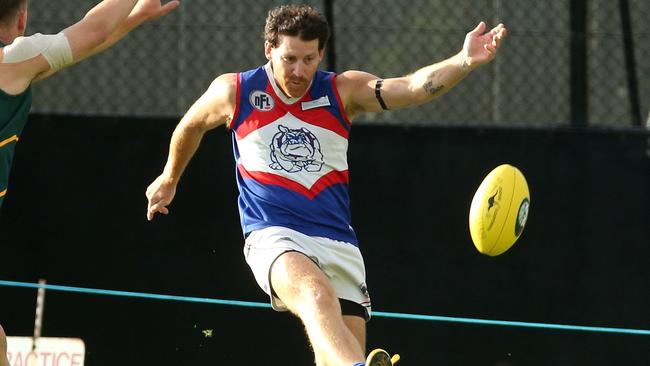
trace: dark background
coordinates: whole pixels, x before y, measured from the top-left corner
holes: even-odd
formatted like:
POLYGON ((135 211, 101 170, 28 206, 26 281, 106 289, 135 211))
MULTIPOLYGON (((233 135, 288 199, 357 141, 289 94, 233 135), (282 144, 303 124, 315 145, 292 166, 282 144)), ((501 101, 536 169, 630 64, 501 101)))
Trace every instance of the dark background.
MULTIPOLYGON (((640 132, 590 129, 525 129, 414 127, 358 125, 353 128, 349 153, 353 220, 366 262, 374 310, 491 319, 645 329, 650 329, 650 233, 647 208, 650 203, 650 162, 647 156, 647 136, 640 132), (531 212, 525 232, 512 249, 497 258, 480 255, 472 245, 467 226, 469 203, 482 178, 494 167, 505 162, 518 166, 526 176, 531 192, 531 212)), ((146 222, 144 190, 163 168, 175 119, 94 118, 33 115, 19 143, 9 189, 0 220, 0 279, 33 282, 45 277, 49 284, 263 302, 267 301, 243 260, 230 137, 223 128, 209 133, 185 173, 169 216, 159 216, 152 222, 146 222)), ((86 365, 221 364, 310 365, 313 361, 300 324, 291 315, 260 309, 47 291, 43 336, 81 337, 87 344, 86 365), (211 339, 202 334, 205 329, 214 329, 211 339)), ((381 347, 402 354, 403 365, 650 365, 650 336, 641 336, 376 318, 368 324, 369 348, 381 347)), ((32 335, 36 290, 0 287, 0 320, 9 335, 32 335)))

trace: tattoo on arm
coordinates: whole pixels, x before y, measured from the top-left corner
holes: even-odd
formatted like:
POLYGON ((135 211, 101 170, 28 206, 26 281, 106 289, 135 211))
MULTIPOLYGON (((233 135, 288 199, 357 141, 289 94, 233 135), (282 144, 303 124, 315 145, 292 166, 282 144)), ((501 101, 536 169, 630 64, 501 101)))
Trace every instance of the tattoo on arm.
POLYGON ((444 85, 442 85, 434 86, 433 82, 431 81, 427 81, 423 86, 424 91, 428 94, 430 95, 434 95, 442 89, 444 88, 444 85))
POLYGON ((463 57, 459 66, 460 66, 461 70, 465 71, 465 70, 469 69, 469 65, 466 57, 463 57))

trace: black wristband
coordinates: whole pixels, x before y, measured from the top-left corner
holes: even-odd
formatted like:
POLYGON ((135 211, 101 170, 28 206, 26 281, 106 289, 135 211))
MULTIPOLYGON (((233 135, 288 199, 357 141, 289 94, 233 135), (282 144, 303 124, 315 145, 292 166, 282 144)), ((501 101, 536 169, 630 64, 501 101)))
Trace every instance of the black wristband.
POLYGON ((376 82, 375 89, 375 95, 379 103, 383 110, 389 110, 389 109, 385 103, 381 95, 381 90, 380 90, 384 80, 379 78, 376 82))

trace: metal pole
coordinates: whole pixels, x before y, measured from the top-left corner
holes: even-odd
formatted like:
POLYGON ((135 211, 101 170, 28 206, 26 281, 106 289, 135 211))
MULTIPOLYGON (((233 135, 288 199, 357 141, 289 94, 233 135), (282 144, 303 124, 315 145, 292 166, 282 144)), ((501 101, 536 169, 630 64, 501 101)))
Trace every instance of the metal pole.
POLYGON ((588 126, 588 94, 587 43, 587 17, 586 0, 574 0, 570 2, 570 22, 571 28, 570 51, 570 81, 571 123, 572 127, 584 127, 588 126))
POLYGON ((330 38, 326 46, 327 64, 327 71, 336 71, 336 61, 335 38, 334 24, 335 20, 333 6, 334 0, 325 0, 324 3, 325 11, 325 16, 328 21, 330 29, 330 38))
MULTIPOLYGON (((492 124, 498 124, 503 122, 501 107, 502 100, 501 95, 501 62, 502 58, 498 57, 494 60, 492 67, 494 78, 492 82, 492 124)), ((502 22, 502 0, 494 0, 494 5, 495 17, 493 26, 502 22)))
POLYGON ((28 357, 27 366, 36 366, 38 362, 38 346, 39 340, 41 336, 42 324, 44 310, 45 298, 45 289, 46 279, 39 279, 39 287, 37 291, 37 296, 35 316, 34 328, 31 353, 35 356, 33 357, 28 357))
POLYGON ((178 54, 176 66, 177 67, 176 82, 177 92, 176 109, 182 113, 188 108, 187 93, 183 92, 187 90, 188 83, 186 79, 190 75, 187 73, 189 60, 188 46, 189 30, 187 26, 188 22, 188 15, 185 9, 188 7, 181 6, 178 10, 179 23, 178 24, 178 37, 177 50, 178 54))
POLYGON ((41 336, 42 324, 44 310, 45 300, 45 290, 44 286, 46 283, 46 279, 40 279, 39 282, 40 287, 38 288, 37 293, 37 298, 36 307, 34 328, 32 348, 33 352, 37 347, 38 340, 41 336))
POLYGON ((642 120, 640 102, 638 88, 638 82, 636 72, 636 64, 633 33, 632 29, 629 4, 628 0, 619 0, 619 5, 621 20, 621 25, 623 33, 623 40, 625 61, 628 86, 628 90, 630 102, 630 113, 632 120, 632 126, 642 127, 642 120))
MULTIPOLYGON (((647 135, 649 135, 646 144, 645 154, 648 159, 650 159, 650 134, 647 135)), ((646 131, 650 131, 650 109, 648 112, 648 119, 645 123, 645 127, 646 131)))

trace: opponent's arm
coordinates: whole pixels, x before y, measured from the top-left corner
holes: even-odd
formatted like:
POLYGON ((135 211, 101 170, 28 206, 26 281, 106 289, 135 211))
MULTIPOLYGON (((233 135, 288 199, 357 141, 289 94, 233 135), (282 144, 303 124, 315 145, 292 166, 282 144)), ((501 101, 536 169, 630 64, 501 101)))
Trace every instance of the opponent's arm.
POLYGON ((2 53, 2 62, 9 64, 19 64, 3 67, 12 71, 12 82, 3 84, 3 90, 13 93, 21 92, 40 74, 51 70, 55 71, 84 58, 96 47, 106 41, 109 37, 131 12, 138 0, 104 0, 89 11, 83 19, 55 35, 36 34, 28 37, 19 37, 10 45, 3 48, 2 53), (10 84, 9 88, 5 87, 6 84, 10 84))
MULTIPOLYGON (((115 26, 114 24, 110 24, 111 31, 100 44, 95 40, 86 40, 84 34, 85 29, 101 29, 96 22, 89 21, 85 18, 101 18, 104 14, 98 13, 99 9, 92 9, 82 21, 62 31, 70 41, 70 45, 72 50, 72 60, 66 67, 81 61, 103 51, 118 42, 133 30, 145 22, 159 18, 174 10, 181 3, 177 0, 170 1, 163 5, 161 0, 139 0, 130 12, 129 15, 115 26), (81 38, 75 47, 73 39, 75 39, 79 37, 81 38), (85 46, 87 41, 91 47, 85 46)), ((40 74, 33 81, 42 80, 52 75, 59 70, 51 68, 49 70, 40 74)))
POLYGON ((475 68, 489 62, 494 58, 502 40, 506 35, 506 28, 500 24, 485 34, 486 24, 481 22, 477 27, 466 35, 462 50, 457 54, 443 61, 424 67, 409 75, 401 77, 386 79, 382 81, 374 75, 359 71, 350 71, 342 73, 337 79, 337 85, 341 94, 348 116, 352 118, 357 112, 377 112, 387 109, 398 109, 424 103, 444 94, 470 73, 475 68))
POLYGON ((98 46, 106 41, 131 12, 136 4, 138 0, 104 0, 93 8, 85 15, 83 19, 62 31, 68 40, 72 53, 72 57, 75 62, 83 59, 98 46))
POLYGON ((199 146, 203 136, 207 131, 221 125, 230 123, 234 112, 236 92, 237 74, 224 74, 215 79, 208 89, 191 107, 177 126, 172 135, 167 162, 161 175, 155 179, 147 189, 146 194, 148 200, 147 215, 148 220, 152 220, 156 213, 169 214, 166 206, 170 204, 174 197, 178 183, 184 170, 199 146))
MULTIPOLYGON (((177 0, 170 1, 163 5, 160 0, 139 0, 133 9, 129 14, 108 36, 105 41, 88 50, 81 52, 75 57, 70 65, 101 52, 115 44, 136 28, 147 21, 155 20, 165 15, 175 9, 181 3, 177 0)), ((57 70, 51 70, 39 75, 34 81, 42 80, 54 74, 57 70)), ((63 31, 66 35, 73 31, 71 27, 63 31)))

